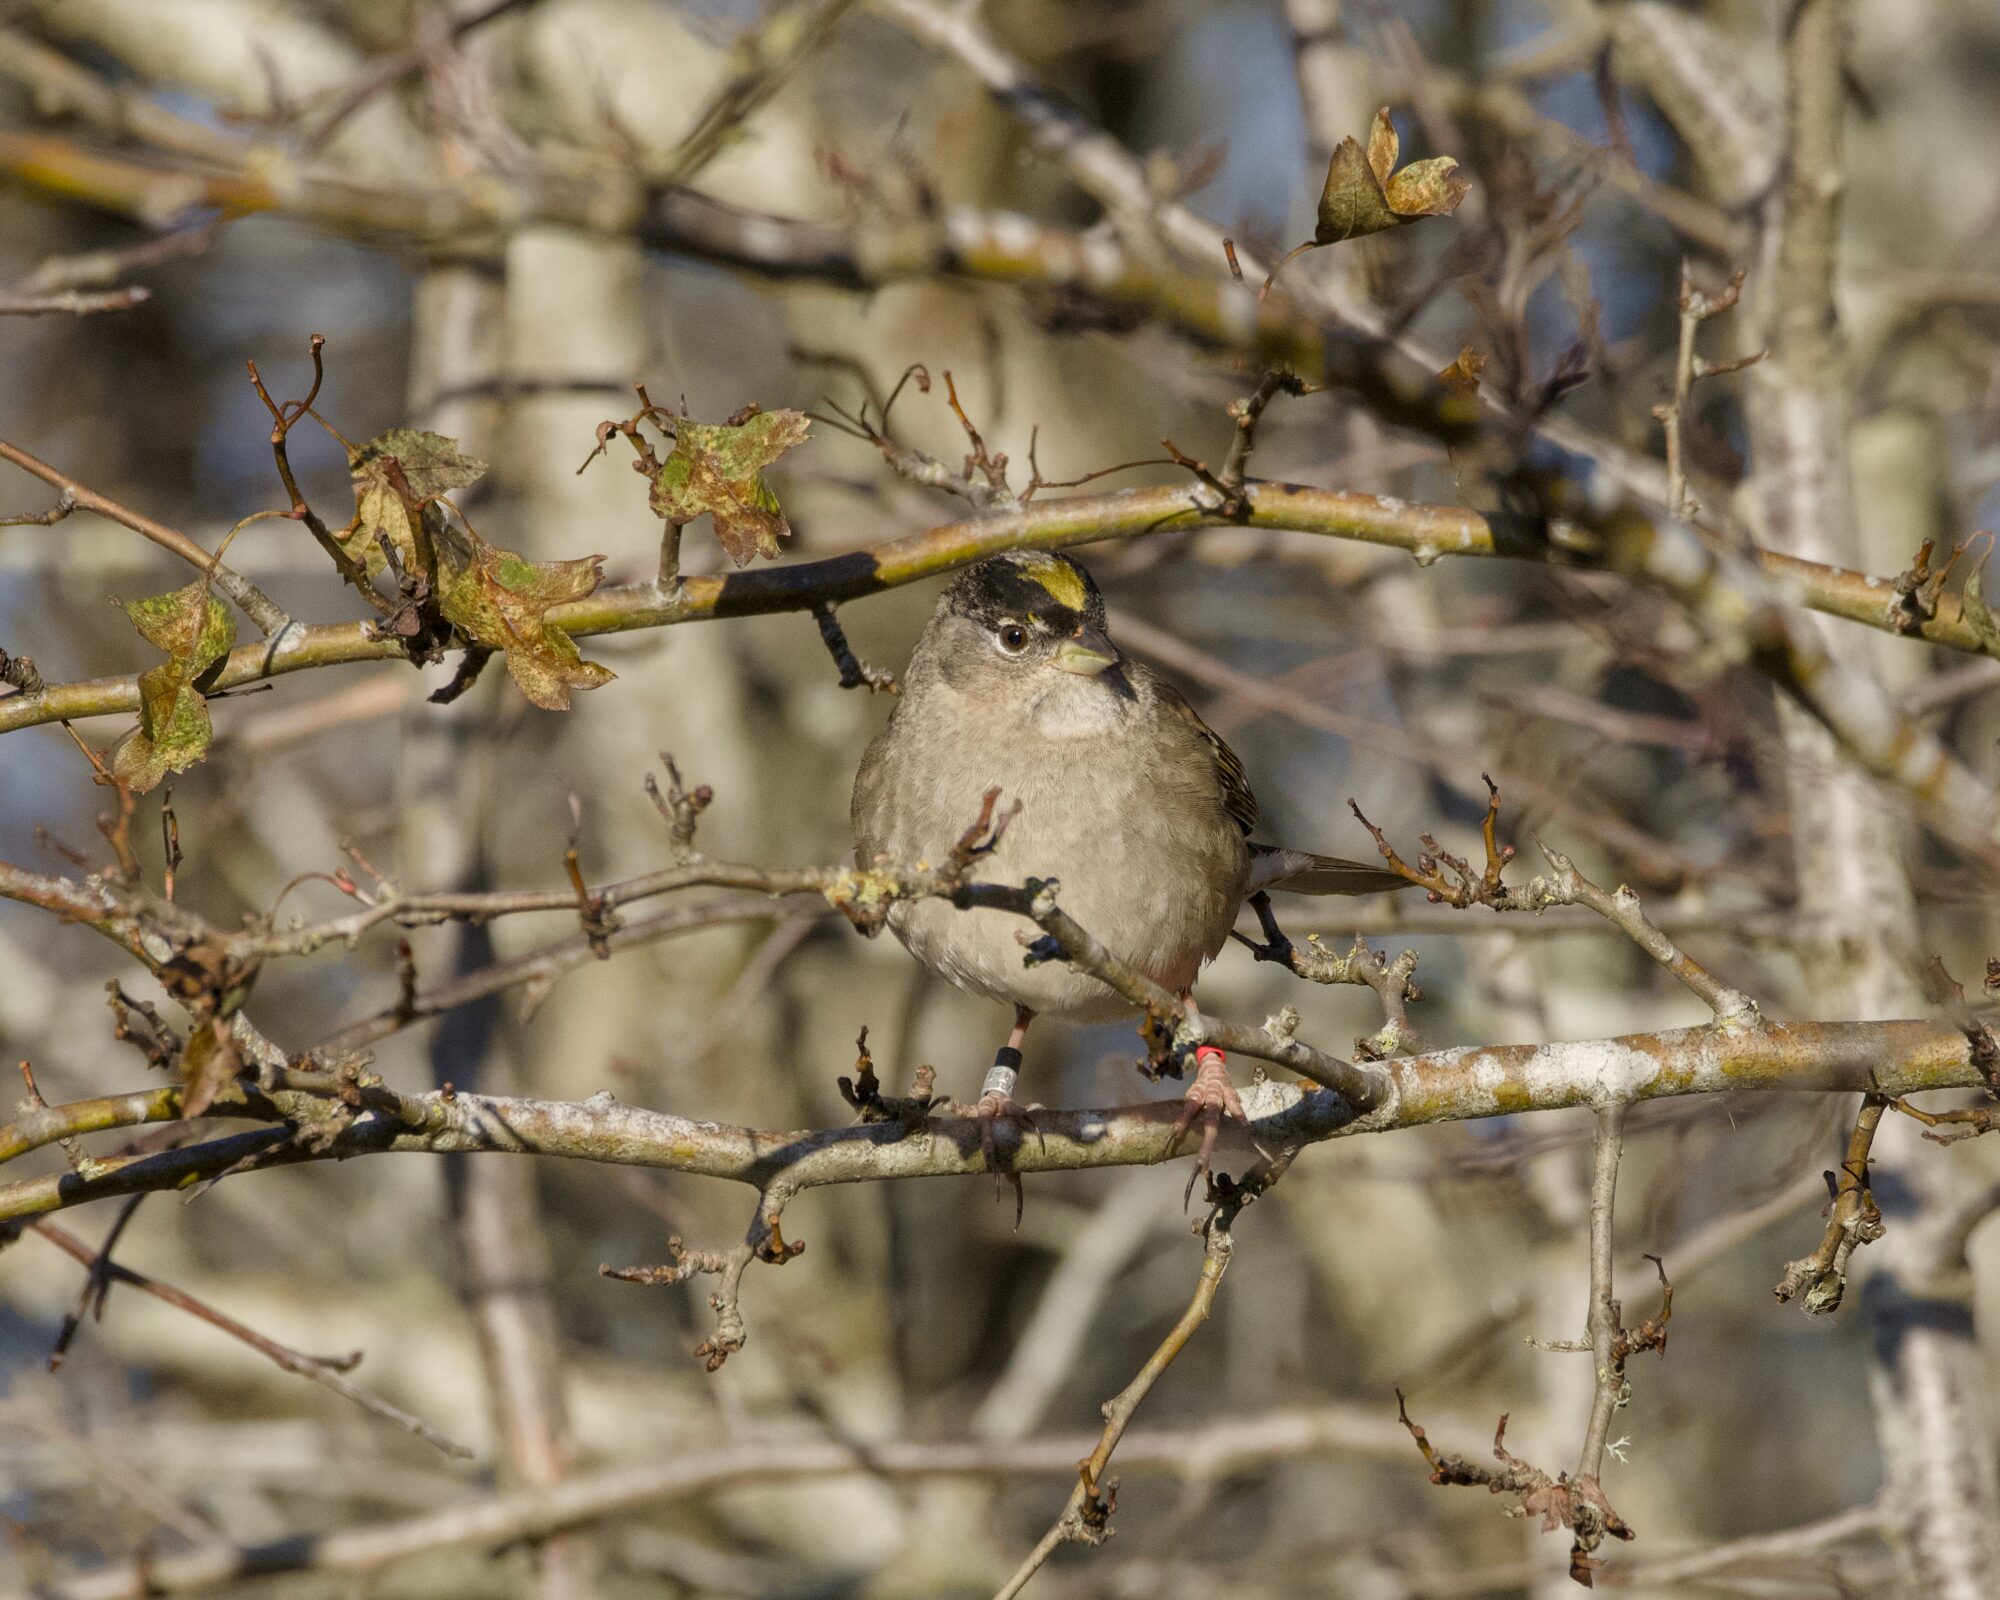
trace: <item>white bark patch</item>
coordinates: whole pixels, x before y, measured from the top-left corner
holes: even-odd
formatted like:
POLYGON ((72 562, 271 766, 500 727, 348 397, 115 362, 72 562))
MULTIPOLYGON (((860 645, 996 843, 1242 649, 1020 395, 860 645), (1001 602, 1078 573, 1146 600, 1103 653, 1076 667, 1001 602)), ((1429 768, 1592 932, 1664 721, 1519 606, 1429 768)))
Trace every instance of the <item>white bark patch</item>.
POLYGON ((1218 304, 1219 317, 1225 337, 1232 343, 1246 344, 1252 341, 1257 329, 1258 303, 1253 293, 1246 288, 1231 284, 1220 292, 1218 304))
POLYGON ((1082 251, 1083 276, 1086 282, 1095 289, 1106 290, 1115 285, 1123 275, 1125 267, 1124 251, 1112 240, 1098 237, 1084 240, 1082 251))
POLYGON ((1001 213, 989 219, 991 238, 995 247, 1000 253, 1012 256, 1025 256, 1033 251, 1040 237, 1039 230, 1031 219, 1015 213, 1001 213))

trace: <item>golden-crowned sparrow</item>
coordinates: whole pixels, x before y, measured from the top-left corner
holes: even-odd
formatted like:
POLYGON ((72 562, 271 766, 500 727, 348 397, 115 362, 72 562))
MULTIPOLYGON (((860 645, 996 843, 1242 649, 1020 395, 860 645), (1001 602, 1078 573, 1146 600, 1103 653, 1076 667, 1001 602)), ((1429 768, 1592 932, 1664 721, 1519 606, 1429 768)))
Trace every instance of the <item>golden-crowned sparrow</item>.
MULTIPOLYGON (((1017 809, 979 872, 986 881, 1018 885, 1030 877, 1059 879, 1061 907, 1119 959, 1180 997, 1227 940, 1244 900, 1265 888, 1318 894, 1363 893, 1405 887, 1403 879, 1378 867, 1248 841, 1259 811, 1238 758, 1167 682, 1120 652, 1107 635, 1103 597, 1086 570, 1068 557, 1027 551, 989 559, 962 572, 946 589, 917 645, 891 718, 859 765, 851 809, 858 863, 943 861, 994 787, 1017 809)), ((1129 1014, 1133 1007, 1104 984, 1059 961, 1026 965, 1019 917, 996 909, 962 910, 934 897, 897 903, 889 927, 922 964, 958 987, 1015 1007, 1015 1026, 985 1083, 978 1109, 988 1143, 995 1116, 1025 1116, 1010 1100, 1026 1026, 1039 1013, 1089 1021, 1129 1014)), ((1212 1132, 1221 1111, 1242 1115, 1219 1051, 1202 1049, 1186 1113, 1204 1108, 1212 1132)))

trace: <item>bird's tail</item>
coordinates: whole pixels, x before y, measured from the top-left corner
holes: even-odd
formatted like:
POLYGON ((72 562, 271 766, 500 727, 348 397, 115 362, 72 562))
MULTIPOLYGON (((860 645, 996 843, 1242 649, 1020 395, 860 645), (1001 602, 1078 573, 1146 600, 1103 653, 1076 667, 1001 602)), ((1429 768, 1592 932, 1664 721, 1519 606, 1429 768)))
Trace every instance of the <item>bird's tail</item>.
POLYGON ((1306 851, 1253 844, 1249 891, 1269 890, 1306 895, 1360 895, 1410 888, 1409 880, 1384 867, 1306 851))

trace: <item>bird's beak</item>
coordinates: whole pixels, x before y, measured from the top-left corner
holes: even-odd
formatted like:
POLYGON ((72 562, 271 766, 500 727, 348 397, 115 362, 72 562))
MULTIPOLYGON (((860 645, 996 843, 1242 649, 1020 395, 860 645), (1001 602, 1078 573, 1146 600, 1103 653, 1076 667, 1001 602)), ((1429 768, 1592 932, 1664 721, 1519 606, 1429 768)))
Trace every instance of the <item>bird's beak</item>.
POLYGON ((1118 664, 1120 657, 1117 649, 1101 630, 1085 624, 1059 646, 1052 660, 1059 669, 1079 675, 1093 677, 1118 664))

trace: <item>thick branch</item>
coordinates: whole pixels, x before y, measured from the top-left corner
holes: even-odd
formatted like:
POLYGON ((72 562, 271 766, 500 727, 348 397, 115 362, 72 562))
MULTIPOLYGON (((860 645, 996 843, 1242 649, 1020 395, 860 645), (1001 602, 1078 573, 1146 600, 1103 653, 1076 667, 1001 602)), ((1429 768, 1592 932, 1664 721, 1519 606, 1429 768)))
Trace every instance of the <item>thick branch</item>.
MULTIPOLYGON (((1173 486, 1031 502, 825 560, 685 579, 667 592, 650 583, 610 587, 549 612, 549 621, 578 637, 750 615, 813 609, 936 577, 1005 550, 1058 549, 1220 525, 1223 510, 1197 489, 1173 486)), ((1575 524, 1502 516, 1287 484, 1260 482, 1245 485, 1245 525, 1349 539, 1408 551, 1424 563, 1452 554, 1591 566, 1602 549, 1593 533, 1575 524)), ((277 644, 242 646, 227 659, 213 685, 218 690, 327 665, 403 658, 402 644, 357 621, 293 627, 277 644)), ((1896 582, 1765 552, 1758 558, 1765 574, 1815 609, 1889 632, 1908 632, 1896 582)), ((0 700, 0 732, 58 720, 137 712, 140 693, 136 675, 53 685, 0 700)), ((1640 575, 1672 571, 1697 590, 1715 585, 1716 563, 1688 538, 1665 535, 1622 542, 1615 567, 1640 575)), ((1987 648, 1955 598, 1947 595, 1915 635, 1972 653, 1987 648)))
MULTIPOLYGON (((0 1186, 0 1220, 41 1215, 109 1196, 184 1187, 246 1162, 274 1165, 392 1151, 533 1153, 686 1172, 765 1188, 780 1172, 796 1191, 827 1184, 986 1173, 977 1120, 944 1116, 915 1127, 882 1122, 826 1130, 770 1131, 715 1124, 618 1104, 605 1094, 580 1103, 447 1094, 372 1096, 357 1110, 320 1095, 231 1084, 218 1094, 207 1115, 294 1121, 300 1130, 261 1128, 170 1151, 94 1160, 87 1175, 66 1171, 0 1186)), ((1222 1134, 1233 1148, 1286 1148, 1345 1135, 1532 1111, 1730 1091, 1787 1090, 1911 1093, 1983 1082, 1964 1032, 1945 1024, 1910 1020, 1875 1023, 1766 1023, 1726 1030, 1712 1027, 1557 1044, 1463 1047, 1379 1063, 1393 1087, 1383 1106, 1361 1117, 1338 1095, 1271 1082, 1242 1091, 1251 1124, 1222 1134)), ((1113 1109, 1037 1112, 1038 1136, 1010 1152, 1010 1167, 1022 1173, 1151 1164, 1168 1157, 1178 1106, 1159 1102, 1113 1109)), ((60 1134, 170 1120, 177 1115, 179 1090, 87 1101, 38 1114, 32 1141, 15 1128, 0 1128, 0 1150, 50 1142, 60 1134)))

